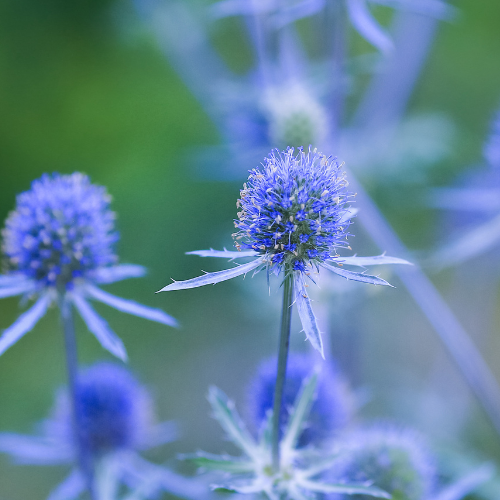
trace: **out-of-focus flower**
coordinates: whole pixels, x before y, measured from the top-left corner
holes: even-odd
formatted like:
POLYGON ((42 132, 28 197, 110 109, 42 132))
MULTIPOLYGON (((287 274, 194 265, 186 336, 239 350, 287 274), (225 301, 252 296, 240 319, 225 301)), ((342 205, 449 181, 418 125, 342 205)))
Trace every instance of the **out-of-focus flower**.
POLYGON ((341 257, 337 252, 338 247, 348 248, 347 231, 352 213, 348 204, 352 196, 347 190, 347 182, 341 165, 333 158, 324 156, 313 149, 306 153, 300 147, 296 155, 292 147, 283 153, 273 152, 266 159, 262 170, 253 169, 236 205, 240 208, 235 226, 240 231, 234 234, 238 252, 209 250, 188 252, 195 255, 231 258, 256 257, 250 262, 228 270, 211 273, 185 281, 177 281, 159 290, 164 291, 192 288, 224 281, 253 271, 257 272, 265 268, 275 273, 293 277, 295 292, 295 300, 304 331, 314 347, 323 355, 321 336, 307 292, 306 278, 313 280, 313 275, 322 267, 347 279, 378 285, 391 285, 381 278, 345 269, 344 265, 361 267, 379 264, 408 264, 407 261, 383 255, 374 257, 341 257))
MULTIPOLYGON (((346 384, 334 366, 322 364, 318 369, 318 379, 317 396, 312 405, 308 419, 308 424, 300 436, 298 443, 300 447, 312 444, 319 446, 332 438, 349 422, 354 405, 353 397, 349 392, 346 384)), ((247 391, 247 401, 248 413, 254 428, 261 429, 266 422, 268 413, 272 410, 276 380, 277 368, 277 361, 275 356, 261 363, 247 391)), ((290 354, 288 359, 283 401, 281 408, 280 423, 281 433, 285 429, 289 420, 292 416, 290 412, 302 386, 303 381, 311 375, 311 368, 314 364, 308 355, 302 354, 290 354)))
MULTIPOLYGON (((371 480, 373 484, 389 492, 394 500, 460 500, 481 484, 491 479, 495 469, 489 464, 483 464, 450 486, 438 489, 438 479, 437 460, 429 449, 423 436, 411 429, 399 427, 391 424, 379 424, 371 427, 358 429, 336 443, 339 455, 338 461, 326 475, 332 474, 334 480, 355 481, 371 480)), ((367 495, 354 495, 353 500, 369 500, 367 495)), ((337 500, 339 496, 331 497, 337 500)))
MULTIPOLYGON (((352 25, 361 36, 382 52, 390 52, 394 46, 392 40, 370 11, 370 4, 379 4, 391 7, 410 10, 441 19, 450 19, 453 15, 454 11, 447 3, 440 0, 344 0, 343 4, 352 25)), ((268 0, 223 0, 216 3, 212 8, 214 15, 218 17, 237 15, 270 15, 274 25, 278 28, 302 18, 315 14, 324 8, 329 0, 298 0, 294 1, 268 0)))
POLYGON ((456 218, 462 226, 462 234, 455 239, 438 250, 432 257, 432 263, 439 267, 447 267, 461 263, 488 251, 500 242, 500 111, 498 111, 492 123, 490 132, 483 149, 483 155, 487 167, 468 175, 466 181, 467 186, 432 189, 428 197, 429 203, 434 207, 453 211, 461 216, 456 218), (469 223, 467 228, 463 228, 464 221, 469 223))
POLYGON ((259 440, 255 440, 248 431, 234 408, 234 403, 228 399, 224 393, 214 386, 210 389, 208 397, 214 416, 226 432, 228 437, 244 454, 240 457, 233 457, 226 455, 214 455, 201 452, 186 456, 202 469, 219 471, 225 473, 225 483, 213 485, 214 489, 228 490, 247 495, 265 494, 270 500, 278 500, 282 498, 297 499, 311 499, 322 498, 324 493, 345 493, 350 495, 358 493, 380 498, 390 498, 390 495, 378 488, 367 484, 330 483, 324 482, 318 478, 335 460, 336 454, 329 455, 312 447, 298 447, 298 442, 305 426, 316 392, 317 374, 313 373, 303 384, 296 399, 280 443, 280 469, 274 472, 272 465, 271 434, 270 418, 262 430, 259 440))
MULTIPOLYGON (((170 492, 182 498, 204 499, 206 488, 198 482, 193 482, 165 468, 149 462, 140 457, 139 452, 173 441, 177 434, 175 426, 172 422, 155 423, 152 401, 146 389, 123 367, 108 363, 99 363, 89 368, 80 375, 77 382, 77 404, 78 420, 81 424, 75 434, 70 402, 67 392, 59 392, 52 416, 44 422, 41 436, 29 436, 10 433, 0 433, 0 451, 9 454, 17 463, 39 465, 77 464, 81 448, 90 459, 95 472, 95 485, 98 498, 114 498, 122 485, 133 491, 139 489, 143 492, 141 498, 148 498, 162 491, 170 492), (104 493, 116 492, 111 496, 100 496, 104 493), (78 446, 74 439, 80 440, 78 446)), ((77 498, 85 492, 85 477, 76 466, 70 474, 49 496, 49 500, 69 500, 77 498)))
POLYGON ((172 326, 176 326, 176 320, 159 309, 154 309, 110 294, 95 286, 144 275, 146 270, 141 266, 117 263, 118 259, 114 252, 114 244, 118 239, 118 234, 114 229, 115 214, 109 208, 110 198, 104 187, 93 185, 85 174, 74 173, 70 175, 45 175, 33 182, 30 190, 18 195, 16 207, 7 218, 2 234, 5 273, 0 276, 0 298, 19 295, 23 295, 24 299, 36 298, 36 303, 11 326, 5 330, 0 338, 0 355, 33 328, 52 303, 67 301, 75 306, 91 332, 95 335, 103 347, 119 358, 126 359, 126 352, 122 342, 90 305, 87 299, 94 299, 124 312, 172 326))

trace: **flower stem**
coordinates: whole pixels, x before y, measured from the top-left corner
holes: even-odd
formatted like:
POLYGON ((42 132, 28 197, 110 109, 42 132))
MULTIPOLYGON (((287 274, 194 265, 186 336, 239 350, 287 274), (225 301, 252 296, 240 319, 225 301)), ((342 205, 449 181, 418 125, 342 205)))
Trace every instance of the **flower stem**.
POLYGON ((274 396, 272 423, 272 464, 274 472, 278 472, 280 468, 280 418, 284 388, 286 377, 287 359, 288 355, 293 297, 293 274, 289 274, 285 278, 283 286, 283 301, 281 323, 279 345, 278 361, 276 382, 274 396))
POLYGON ((96 500, 93 484, 93 471, 91 459, 87 450, 84 450, 81 444, 80 433, 79 417, 77 409, 77 395, 76 386, 78 366, 77 349, 72 306, 66 296, 61 294, 59 300, 64 338, 66 361, 69 389, 70 394, 75 446, 77 449, 79 466, 84 477, 89 495, 92 500, 96 500))

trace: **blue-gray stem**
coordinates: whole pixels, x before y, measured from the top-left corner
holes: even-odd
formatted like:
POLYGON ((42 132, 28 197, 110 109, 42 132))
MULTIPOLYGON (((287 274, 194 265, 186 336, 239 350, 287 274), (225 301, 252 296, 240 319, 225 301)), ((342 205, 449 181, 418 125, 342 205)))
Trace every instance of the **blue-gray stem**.
POLYGON ((81 440, 79 435, 81 427, 79 420, 79 414, 77 410, 77 388, 76 390, 78 368, 77 349, 73 315, 72 309, 72 305, 65 295, 61 294, 59 298, 59 303, 61 314, 61 318, 64 335, 65 352, 70 399, 71 399, 71 409, 73 424, 75 446, 77 447, 79 466, 85 479, 87 489, 91 499, 96 500, 96 497, 93 485, 93 471, 91 458, 89 455, 88 450, 84 450, 81 444, 81 440))
POLYGON ((274 472, 278 472, 280 468, 280 419, 283 395, 286 376, 287 360, 288 356, 293 296, 293 275, 290 274, 285 277, 283 285, 283 301, 281 322, 278 359, 277 373, 274 396, 272 423, 272 465, 274 472))

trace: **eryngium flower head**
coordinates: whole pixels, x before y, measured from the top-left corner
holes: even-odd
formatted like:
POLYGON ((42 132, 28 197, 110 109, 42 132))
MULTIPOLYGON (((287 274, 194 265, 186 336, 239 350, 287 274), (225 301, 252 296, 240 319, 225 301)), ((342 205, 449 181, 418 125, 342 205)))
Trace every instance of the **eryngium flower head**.
POLYGON ((297 147, 301 146, 306 147, 310 144, 322 144, 328 132, 328 120, 325 110, 303 85, 293 83, 269 90, 264 101, 264 109, 269 125, 269 143, 280 149, 290 146, 297 147))
POLYGON ((240 192, 238 219, 234 225, 240 230, 235 235, 237 248, 251 249, 259 254, 268 256, 276 269, 304 271, 309 263, 319 264, 335 256, 335 248, 340 247, 347 247, 347 229, 350 223, 346 219, 348 202, 353 195, 347 191, 347 182, 342 167, 335 158, 325 156, 314 150, 306 153, 299 147, 299 154, 293 155, 293 148, 281 153, 273 152, 266 158, 262 169, 251 170, 248 181, 240 192))
MULTIPOLYGON (((81 374, 78 380, 76 389, 77 403, 77 419, 79 424, 78 435, 84 449, 89 451, 93 456, 98 456, 110 451, 128 448, 135 448, 139 446, 144 437, 145 432, 151 424, 150 420, 152 415, 151 402, 147 392, 127 370, 120 366, 109 363, 101 363, 91 367, 81 374)), ((72 421, 70 406, 67 405, 66 419, 69 425, 72 421)))
MULTIPOLYGON (((313 443, 318 445, 334 435, 347 424, 352 412, 353 402, 344 383, 334 366, 322 365, 318 371, 317 395, 312 405, 308 419, 308 425, 302 432, 298 442, 299 446, 305 446, 313 443)), ((276 382, 277 362, 276 356, 265 361, 259 366, 258 370, 249 387, 247 395, 247 402, 248 412, 254 427, 259 430, 265 424, 268 414, 273 408, 274 392, 276 382)), ((280 420, 281 433, 286 428, 290 415, 290 410, 297 398, 301 387, 304 382, 311 374, 314 363, 310 356, 302 354, 290 354, 287 364, 287 371, 280 420)))
POLYGON ((0 276, 0 298, 23 295, 25 300, 36 298, 35 304, 18 318, 0 337, 0 355, 34 327, 53 302, 71 312, 73 305, 103 347, 122 359, 126 359, 127 355, 122 342, 86 300, 93 299, 125 312, 171 326, 176 326, 176 320, 161 310, 147 307, 133 301, 114 296, 95 286, 145 275, 145 270, 142 266, 118 263, 113 247, 119 236, 114 229, 114 214, 109 208, 110 197, 104 187, 93 185, 85 174, 74 173, 70 175, 45 175, 32 183, 32 189, 17 196, 17 206, 7 219, 5 228, 2 232, 6 272, 0 276))
POLYGON ((301 147, 296 155, 292 147, 280 153, 275 150, 264 160, 263 170, 253 169, 237 203, 240 210, 235 224, 239 231, 232 236, 236 239, 237 251, 201 250, 187 253, 203 256, 233 259, 251 257, 252 261, 237 267, 211 273, 184 281, 175 281, 158 291, 165 291, 192 288, 225 281, 252 271, 256 273, 263 269, 272 270, 278 275, 282 269, 293 282, 295 303, 306 335, 316 349, 324 356, 321 335, 308 293, 306 281, 322 267, 347 279, 373 284, 390 286, 388 282, 378 277, 345 269, 343 265, 362 267, 381 264, 410 264, 404 260, 383 255, 374 257, 340 256, 335 250, 340 247, 347 247, 347 228, 355 211, 346 205, 352 195, 347 190, 347 181, 339 163, 334 159, 310 149, 306 154, 301 147))
POLYGON ((6 259, 7 271, 19 272, 37 281, 40 286, 55 286, 62 289, 71 286, 76 278, 86 277, 90 273, 101 267, 115 263, 117 259, 112 245, 118 240, 118 235, 114 230, 115 215, 109 208, 110 197, 105 188, 91 184, 87 176, 78 172, 70 175, 45 175, 33 182, 31 190, 18 195, 16 209, 10 213, 2 232, 3 242, 2 248, 6 259))
MULTIPOLYGON (((412 430, 385 425, 380 425, 366 429, 358 430, 345 442, 340 443, 338 448, 342 450, 342 457, 337 467, 337 472, 344 480, 353 482, 371 480, 373 484, 389 492, 395 499, 416 500, 428 500, 436 482, 436 471, 433 457, 427 448, 422 437, 412 430)), ((356 496, 351 498, 358 500, 366 500, 370 497, 356 496)))
POLYGON ((118 489, 124 494, 123 498, 158 498, 161 492, 169 492, 176 497, 197 500, 206 498, 206 485, 196 480, 185 478, 166 468, 147 461, 140 456, 139 452, 168 443, 177 437, 177 428, 173 422, 155 422, 153 402, 147 389, 125 367, 106 362, 102 362, 89 367, 78 376, 76 387, 78 427, 75 431, 69 395, 66 391, 58 391, 52 415, 43 422, 41 435, 33 436, 10 433, 0 433, 0 452, 7 453, 18 463, 37 465, 54 465, 69 464, 74 466, 70 474, 48 497, 52 500, 62 500, 84 498, 86 482, 78 465, 82 453, 95 470, 96 479, 95 484, 97 498, 109 497, 111 489, 118 489))

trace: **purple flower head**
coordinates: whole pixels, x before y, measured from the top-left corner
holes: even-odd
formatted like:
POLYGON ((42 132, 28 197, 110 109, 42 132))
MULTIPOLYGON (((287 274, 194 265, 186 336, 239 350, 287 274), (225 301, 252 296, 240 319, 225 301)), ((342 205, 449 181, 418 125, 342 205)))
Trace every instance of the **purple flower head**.
MULTIPOLYGON (((334 435, 348 423, 352 409, 352 401, 345 384, 335 368, 331 366, 323 365, 318 378, 317 395, 310 412, 307 428, 303 430, 299 440, 299 445, 319 444, 326 439, 334 435)), ((249 416, 254 428, 259 429, 264 425, 268 413, 273 407, 274 392, 276 380, 277 361, 274 357, 262 362, 249 386, 247 393, 247 405, 249 416)), ((305 380, 310 376, 313 369, 313 363, 310 356, 298 354, 291 354, 288 359, 287 372, 282 409, 280 417, 280 426, 282 430, 286 427, 289 417, 289 411, 297 397, 300 389, 305 380)))
POLYGON ((101 361, 80 373, 77 382, 77 433, 75 429, 68 391, 58 391, 52 416, 43 421, 40 434, 34 436, 11 433, 0 433, 0 452, 8 454, 17 463, 47 466, 65 464, 73 466, 71 472, 49 495, 50 500, 62 500, 84 498, 86 483, 84 475, 78 465, 78 456, 83 453, 89 461, 97 476, 106 477, 108 487, 102 486, 100 481, 96 480, 97 498, 103 498, 110 494, 109 484, 114 484, 125 496, 119 498, 129 498, 125 493, 140 489, 143 494, 140 498, 158 498, 162 491, 172 493, 175 497, 197 500, 206 498, 207 485, 195 480, 185 478, 166 468, 148 461, 140 456, 140 451, 160 446, 177 438, 177 426, 172 422, 155 422, 152 400, 146 388, 123 366, 101 361))
MULTIPOLYGON (((82 373, 77 382, 77 397, 79 429, 78 434, 84 449, 89 451, 92 456, 98 456, 108 452, 123 449, 133 449, 139 447, 146 431, 151 424, 150 420, 152 413, 150 396, 130 372, 121 366, 109 363, 100 363, 91 367, 82 373)), ((71 414, 69 410, 64 417, 71 423, 71 414)))
MULTIPOLYGON (((377 425, 370 428, 360 429, 352 433, 350 437, 339 443, 341 454, 339 461, 335 468, 335 474, 344 480, 352 482, 362 482, 369 481, 393 495, 393 499, 416 500, 428 500, 437 480, 434 458, 426 447, 423 437, 414 431, 389 425, 377 425)), ((352 500, 367 500, 371 497, 362 495, 354 495, 352 500)))
POLYGON ((75 279, 84 278, 98 268, 116 263, 117 259, 113 247, 119 236, 114 230, 115 215, 109 208, 110 197, 104 187, 91 184, 87 176, 80 173, 74 173, 70 175, 44 175, 39 179, 34 181, 30 190, 18 195, 16 208, 10 214, 6 221, 5 228, 2 232, 3 242, 3 252, 6 258, 6 267, 9 271, 23 273, 27 278, 34 279, 41 287, 50 286, 64 289, 72 286, 75 279))
POLYGON ((248 180, 240 194, 238 218, 234 225, 240 230, 234 235, 238 246, 240 241, 260 254, 266 254, 275 262, 273 257, 277 254, 285 256, 277 262, 281 268, 294 268, 295 262, 311 262, 318 264, 323 261, 323 254, 338 247, 346 247, 349 222, 345 220, 347 204, 352 196, 347 189, 347 182, 341 165, 333 158, 324 156, 314 150, 306 153, 300 148, 298 154, 294 154, 293 148, 281 153, 273 151, 264 161, 263 169, 252 169, 248 180), (274 239, 276 245, 270 250, 265 243, 269 239, 274 239), (317 250, 317 256, 310 258, 311 250, 317 250))
POLYGON ((16 208, 9 215, 2 233, 2 249, 5 256, 5 274, 0 276, 0 298, 19 295, 24 295, 26 299, 37 298, 35 304, 18 318, 16 322, 4 331, 0 339, 0 355, 34 327, 52 303, 68 303, 76 308, 90 330, 97 338, 103 347, 122 359, 126 359, 126 351, 121 341, 102 318, 96 313, 87 300, 89 298, 102 302, 121 311, 168 325, 176 327, 176 320, 162 311, 144 306, 135 302, 111 295, 96 286, 134 277, 144 276, 146 270, 141 266, 117 263, 114 247, 119 235, 114 229, 115 214, 109 208, 110 197, 104 187, 91 184, 89 178, 80 172, 69 175, 45 175, 33 182, 30 190, 18 195, 16 208))

